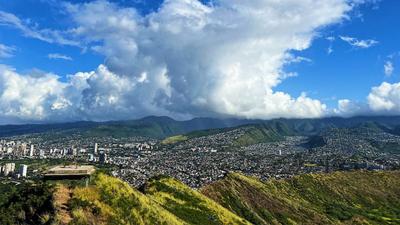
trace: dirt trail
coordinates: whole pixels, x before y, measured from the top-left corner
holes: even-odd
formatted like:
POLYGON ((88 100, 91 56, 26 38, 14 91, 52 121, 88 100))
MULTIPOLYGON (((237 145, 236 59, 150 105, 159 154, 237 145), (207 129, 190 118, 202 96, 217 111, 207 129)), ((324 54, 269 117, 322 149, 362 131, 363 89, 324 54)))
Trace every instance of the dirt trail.
POLYGON ((61 225, 65 225, 69 223, 72 219, 70 212, 69 205, 68 207, 68 202, 71 197, 71 190, 67 187, 61 184, 56 187, 56 191, 54 193, 54 199, 56 210, 57 217, 59 222, 61 225))

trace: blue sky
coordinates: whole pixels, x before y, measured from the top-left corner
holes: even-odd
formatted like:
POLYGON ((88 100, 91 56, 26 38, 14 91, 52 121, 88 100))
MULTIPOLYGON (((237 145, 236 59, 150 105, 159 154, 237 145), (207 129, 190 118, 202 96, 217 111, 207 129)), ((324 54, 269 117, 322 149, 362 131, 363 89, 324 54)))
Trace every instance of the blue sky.
MULTIPOLYGON (((372 86, 376 86, 385 81, 394 82, 398 82, 400 73, 396 71, 389 77, 384 74, 384 65, 390 55, 398 53, 400 48, 400 31, 394 27, 400 27, 400 19, 399 17, 400 1, 382 1, 378 4, 377 8, 368 6, 360 8, 361 17, 356 17, 337 25, 333 25, 320 32, 322 37, 315 40, 311 48, 299 53, 299 55, 312 59, 312 63, 304 63, 288 68, 289 71, 295 71, 300 75, 284 82, 279 88, 294 94, 299 93, 304 90, 309 90, 311 96, 321 99, 328 99, 325 102, 333 107, 337 104, 337 99, 346 98, 352 99, 358 101, 364 101, 372 86), (368 49, 361 49, 353 47, 342 41, 338 40, 338 36, 348 36, 355 37, 359 39, 372 39, 376 40, 380 43, 368 49), (332 44, 325 38, 332 35, 336 40, 332 44), (333 50, 332 54, 327 54, 327 50, 331 45, 333 50)), ((393 61, 395 67, 400 61, 400 57, 395 57, 393 61)))
POLYGON ((164 4, 162 0, 148 1, 133 0, 115 1, 85 1, 16 0, 0 2, 0 47, 0 64, 3 64, 0 92, 4 99, 0 101, 0 123, 11 123, 41 121, 130 119, 153 114, 166 115, 181 119, 199 116, 213 116, 254 118, 344 116, 363 114, 398 114, 400 110, 400 91, 397 86, 400 74, 397 68, 400 63, 400 21, 400 2, 388 0, 377 1, 322 0, 313 9, 300 1, 285 0, 280 3, 272 3, 268 0, 258 0, 251 3, 224 0, 209 2, 174 0, 164 4), (36 92, 27 88, 16 91, 8 85, 14 78, 29 86, 44 89, 50 87, 48 92, 36 92), (297 15, 300 21, 280 21, 275 15, 297 15), (72 81, 74 77, 79 77, 83 83, 78 89, 72 81), (260 17, 249 14, 246 8, 259 10, 260 17), (23 28, 10 21, 10 17, 18 19, 23 28), (17 96, 24 100, 6 99, 7 95, 17 96), (276 21, 280 24, 265 25, 268 20, 276 21), (287 39, 294 43, 278 43, 280 39, 287 39), (70 89, 79 92, 78 97, 70 93, 70 89), (306 13, 315 15, 316 24, 306 13), (254 50, 248 48, 254 47, 255 39, 260 40, 254 50), (45 82, 52 82, 53 75, 56 80, 50 86, 45 82), (6 76, 8 71, 13 71, 13 76, 6 76), (173 44, 181 42, 186 48, 173 44), (147 102, 142 99, 146 96, 151 96, 147 102), (152 26, 155 20, 158 27, 152 26), (80 72, 86 75, 76 76, 80 72), (125 49, 124 45, 133 47, 125 49))

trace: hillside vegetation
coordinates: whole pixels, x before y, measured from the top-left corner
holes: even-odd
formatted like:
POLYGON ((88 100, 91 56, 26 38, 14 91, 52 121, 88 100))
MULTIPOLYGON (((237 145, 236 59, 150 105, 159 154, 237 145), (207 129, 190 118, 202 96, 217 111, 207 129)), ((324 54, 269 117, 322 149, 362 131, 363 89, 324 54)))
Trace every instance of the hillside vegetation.
POLYGON ((228 175, 224 179, 206 186, 199 192, 172 178, 161 176, 151 179, 140 192, 119 179, 103 175, 98 175, 90 187, 76 187, 72 194, 71 206, 72 224, 205 224, 209 225, 230 224, 377 224, 400 224, 400 171, 386 172, 373 172, 357 171, 355 172, 338 172, 330 174, 315 174, 301 175, 290 179, 262 182, 257 179, 234 173, 228 175))
POLYGON ((155 202, 140 192, 134 189, 124 182, 119 179, 100 174, 95 179, 94 184, 88 187, 78 187, 73 191, 71 200, 72 218, 71 224, 94 224, 98 225, 105 224, 138 224, 142 225, 165 224, 185 224, 181 220, 163 208, 155 202))
POLYGON ((188 137, 183 135, 179 135, 175 136, 172 136, 165 139, 161 142, 161 144, 166 145, 177 144, 175 143, 182 142, 188 140, 188 137))
POLYGON ((160 142, 165 145, 172 145, 201 137, 208 138, 211 144, 215 146, 219 145, 220 143, 218 138, 215 138, 216 135, 225 135, 224 139, 229 141, 231 146, 237 147, 241 147, 265 142, 269 142, 278 141, 283 139, 285 135, 290 135, 291 133, 289 131, 282 129, 276 127, 268 124, 254 124, 250 125, 247 125, 231 128, 211 129, 191 132, 184 135, 178 135, 169 137, 160 142), (232 139, 235 134, 240 134, 238 133, 242 133, 238 138, 232 139))
POLYGON ((178 181, 174 179, 166 177, 161 177, 150 180, 146 188, 145 192, 148 196, 169 211, 187 223, 200 225, 205 224, 211 225, 228 224, 250 224, 246 220, 239 217, 221 206, 212 200, 178 181))
POLYGON ((281 140, 283 139, 283 135, 287 135, 286 131, 274 129, 276 128, 265 124, 260 124, 262 125, 252 125, 249 130, 245 132, 246 133, 234 141, 233 145, 239 147, 246 146, 259 143, 267 142, 271 142, 281 140))
POLYGON ((304 175, 285 180, 274 180, 264 183, 256 179, 237 174, 230 174, 224 179, 203 188, 202 193, 238 215, 255 224, 383 224, 400 224, 400 172, 359 172, 337 172, 332 174, 304 175))
POLYGON ((73 186, 60 183, 55 186, 44 183, 0 186, 0 224, 43 224, 100 225, 110 224, 127 225, 135 224, 142 225, 181 225, 185 224, 204 225, 291 224, 368 224, 372 225, 389 224, 400 224, 400 171, 373 172, 356 171, 352 172, 337 172, 330 174, 314 174, 302 175, 287 179, 262 182, 255 178, 235 173, 228 174, 224 179, 204 187, 200 191, 192 189, 176 179, 164 176, 159 176, 152 179, 139 191, 119 179, 102 174, 95 175, 89 187, 73 186))
POLYGON ((88 187, 77 187, 72 193, 72 199, 70 200, 72 220, 70 224, 122 224, 147 224, 149 225, 158 224, 251 224, 250 223, 224 208, 212 200, 178 181, 171 178, 165 177, 154 179, 148 183, 144 194, 131 187, 126 183, 116 178, 100 174, 94 180, 93 184, 88 187))
POLYGON ((168 117, 162 117, 151 116, 140 119, 123 121, 93 122, 86 122, 86 121, 67 123, 47 124, 6 125, 0 125, 0 137, 4 137, 16 135, 39 134, 46 135, 50 138, 61 136, 66 134, 70 135, 74 134, 78 134, 90 137, 104 137, 109 136, 117 138, 139 136, 155 138, 165 138, 171 136, 178 135, 200 130, 223 128, 238 126, 256 122, 256 121, 236 119, 224 119, 202 118, 196 118, 185 121, 178 121, 168 117))
POLYGON ((342 118, 335 117, 331 118, 311 119, 286 119, 264 120, 226 119, 200 118, 184 121, 177 121, 167 117, 161 117, 151 116, 142 119, 123 121, 95 122, 85 121, 69 123, 47 124, 6 125, 0 126, 0 137, 39 133, 46 134, 50 137, 60 135, 82 134, 92 137, 112 136, 113 137, 122 137, 143 136, 162 139, 167 137, 185 134, 195 131, 214 129, 227 128, 251 124, 255 124, 267 126, 274 130, 281 135, 293 134, 298 135, 315 135, 328 128, 347 128, 362 125, 395 134, 400 134, 400 116, 378 116, 364 117, 342 118))
POLYGON ((52 203, 53 201, 52 197, 53 187, 50 185, 43 183, 32 184, 30 183, 24 183, 17 185, 0 183, 0 225, 16 225, 14 224, 26 225, 30 224, 41 225, 52 224, 55 211, 52 203))

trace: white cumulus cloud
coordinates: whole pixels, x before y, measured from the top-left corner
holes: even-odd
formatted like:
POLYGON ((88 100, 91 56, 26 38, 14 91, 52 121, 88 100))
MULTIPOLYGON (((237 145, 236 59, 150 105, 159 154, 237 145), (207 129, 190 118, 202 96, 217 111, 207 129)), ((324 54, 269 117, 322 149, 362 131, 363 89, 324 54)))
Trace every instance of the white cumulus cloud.
POLYGON ((32 76, 26 75, 26 76, 16 73, 13 69, 3 65, 0 65, 0 113, 1 117, 17 118, 31 120, 38 120, 47 119, 51 102, 56 101, 61 94, 64 84, 58 82, 58 76, 51 74, 43 74, 40 76, 32 76))
MULTIPOLYGON (((75 26, 68 31, 75 38, 86 44, 88 48, 105 56, 104 65, 100 65, 97 70, 89 73, 81 72, 70 76, 68 82, 60 82, 52 75, 47 75, 43 78, 26 78, 8 70, 15 77, 40 86, 46 81, 54 84, 37 93, 27 94, 14 98, 15 103, 9 104, 3 110, 2 115, 17 115, 31 119, 75 117, 99 120, 133 118, 152 114, 173 116, 177 118, 184 118, 196 116, 234 116, 250 118, 305 117, 320 117, 328 111, 323 103, 304 94, 296 96, 273 90, 290 75, 284 72, 284 65, 309 59, 294 56, 292 51, 300 51, 309 48, 319 29, 347 18, 347 14, 358 1, 338 0, 284 0, 280 1, 270 0, 219 0, 209 5, 196 0, 165 0, 157 11, 147 15, 141 15, 133 8, 127 8, 102 0, 79 4, 65 4, 66 13, 70 16, 75 26), (39 96, 36 101, 37 108, 31 106, 22 99, 32 96, 39 96)), ((26 35, 30 35, 28 28, 14 17, 3 13, 0 17, 0 23, 16 25, 26 35)), ((0 89, 0 94, 11 92, 0 89)), ((43 33, 39 30, 34 30, 38 35, 43 33)))
POLYGON ((339 101, 338 99, 338 104, 337 108, 333 110, 333 115, 340 116, 348 117, 360 115, 371 114, 371 111, 368 105, 363 102, 357 102, 347 99, 340 99, 339 101))
MULTIPOLYGON (((103 41, 103 45, 96 45, 91 48, 106 56, 106 66, 115 73, 135 80, 145 73, 149 82, 141 84, 131 90, 130 95, 136 96, 146 93, 146 108, 162 108, 173 114, 205 115, 213 113, 247 117, 268 118, 281 116, 296 117, 317 117, 324 113, 325 105, 304 95, 294 98, 285 93, 272 91, 286 76, 282 70, 283 66, 296 58, 287 53, 292 50, 303 50, 309 47, 317 29, 324 26, 340 21, 351 8, 347 1, 320 1, 312 3, 308 1, 220 1, 214 6, 205 5, 196 0, 170 0, 163 3, 158 12, 142 17, 133 9, 122 8, 110 3, 103 1, 77 5, 68 5, 67 8, 78 25, 75 32, 89 42, 103 41), (161 83, 157 81, 160 76, 166 81, 161 83), (105 15, 100 18, 93 15, 105 15)), ((141 107, 141 105, 132 101, 128 103, 141 107)))
POLYGON ((367 102, 360 102, 352 101, 348 99, 342 99, 338 101, 338 107, 333 111, 334 115, 344 116, 367 115, 396 115, 400 113, 400 83, 393 83, 383 82, 378 86, 372 87, 370 92, 367 97, 367 102))
POLYGON ((135 84, 130 83, 130 81, 111 72, 102 64, 94 71, 84 73, 80 72, 69 76, 67 82, 62 82, 59 76, 49 73, 43 73, 21 74, 14 69, 4 65, 0 65, 0 121, 40 121, 53 121, 86 120, 108 120, 110 114, 116 114, 120 116, 119 118, 127 118, 133 112, 129 108, 125 108, 126 104, 125 102, 128 98, 124 96, 135 84))
POLYGON ((391 84, 386 82, 383 82, 380 86, 374 87, 372 88, 371 92, 368 96, 368 103, 371 109, 371 110, 380 112, 385 113, 400 113, 400 83, 395 83, 391 84))

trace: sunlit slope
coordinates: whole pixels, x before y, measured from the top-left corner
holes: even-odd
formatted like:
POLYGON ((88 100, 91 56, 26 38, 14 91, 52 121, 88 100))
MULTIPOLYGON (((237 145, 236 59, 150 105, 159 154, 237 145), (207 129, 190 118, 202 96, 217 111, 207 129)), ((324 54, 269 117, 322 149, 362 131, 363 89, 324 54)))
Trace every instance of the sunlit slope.
POLYGON ((246 131, 243 135, 236 140, 234 141, 233 145, 240 147, 260 143, 267 142, 271 142, 281 140, 283 139, 283 135, 287 135, 287 132, 286 132, 282 130, 276 130, 275 127, 270 126, 263 124, 259 124, 261 125, 256 125, 250 126, 250 129, 246 131))
POLYGON ((73 189, 70 205, 72 224, 211 224, 355 224, 400 224, 400 172, 372 172, 358 171, 356 172, 338 172, 330 174, 323 174, 303 175, 284 180, 273 180, 263 183, 257 179, 234 173, 219 181, 205 187, 199 192, 174 179, 167 177, 159 177, 151 179, 144 188, 142 193, 117 178, 101 175, 94 178, 93 184, 86 188, 80 187, 73 189))
POLYGON ((155 202, 140 192, 130 187, 127 183, 115 178, 100 174, 95 178, 94 185, 84 188, 76 188, 73 192, 71 203, 73 222, 70 224, 117 224, 121 225, 130 224, 141 224, 145 225, 164 224, 168 225, 185 224, 181 220, 161 207, 155 202))
POLYGON ((212 200, 206 197, 197 191, 172 178, 164 177, 159 177, 151 180, 148 184, 145 190, 146 195, 155 201, 156 201, 166 209, 184 221, 189 224, 196 224, 201 225, 205 224, 209 225, 226 224, 250 224, 244 219, 239 217, 221 206, 212 200))
POLYGON ((237 174, 230 174, 224 179, 203 188, 201 192, 218 202, 223 206, 240 216, 255 224, 400 224, 400 172, 338 172, 333 174, 303 175, 286 180, 275 180, 263 183, 256 179, 237 174))
MULTIPOLYGON (((264 124, 257 124, 241 126, 233 128, 213 129, 197 131, 191 132, 184 135, 178 135, 169 137, 163 140, 161 144, 168 145, 177 144, 177 143, 186 141, 194 138, 205 137, 210 137, 212 140, 213 135, 220 134, 224 134, 228 137, 233 133, 243 131, 242 134, 235 139, 230 141, 231 146, 241 147, 265 142, 272 142, 282 140, 286 135, 293 134, 278 123, 275 123, 275 126, 264 124)), ((218 139, 215 139, 215 145, 219 145, 218 139)))
POLYGON ((72 220, 71 224, 116 224, 120 225, 131 224, 137 224, 152 225, 163 224, 167 225, 172 224, 232 224, 245 225, 250 223, 224 208, 217 203, 178 181, 167 177, 161 177, 153 179, 149 182, 145 189, 145 194, 131 187, 126 183, 116 178, 100 174, 95 177, 93 184, 88 187, 78 187, 73 190, 72 197, 70 204, 72 220))

